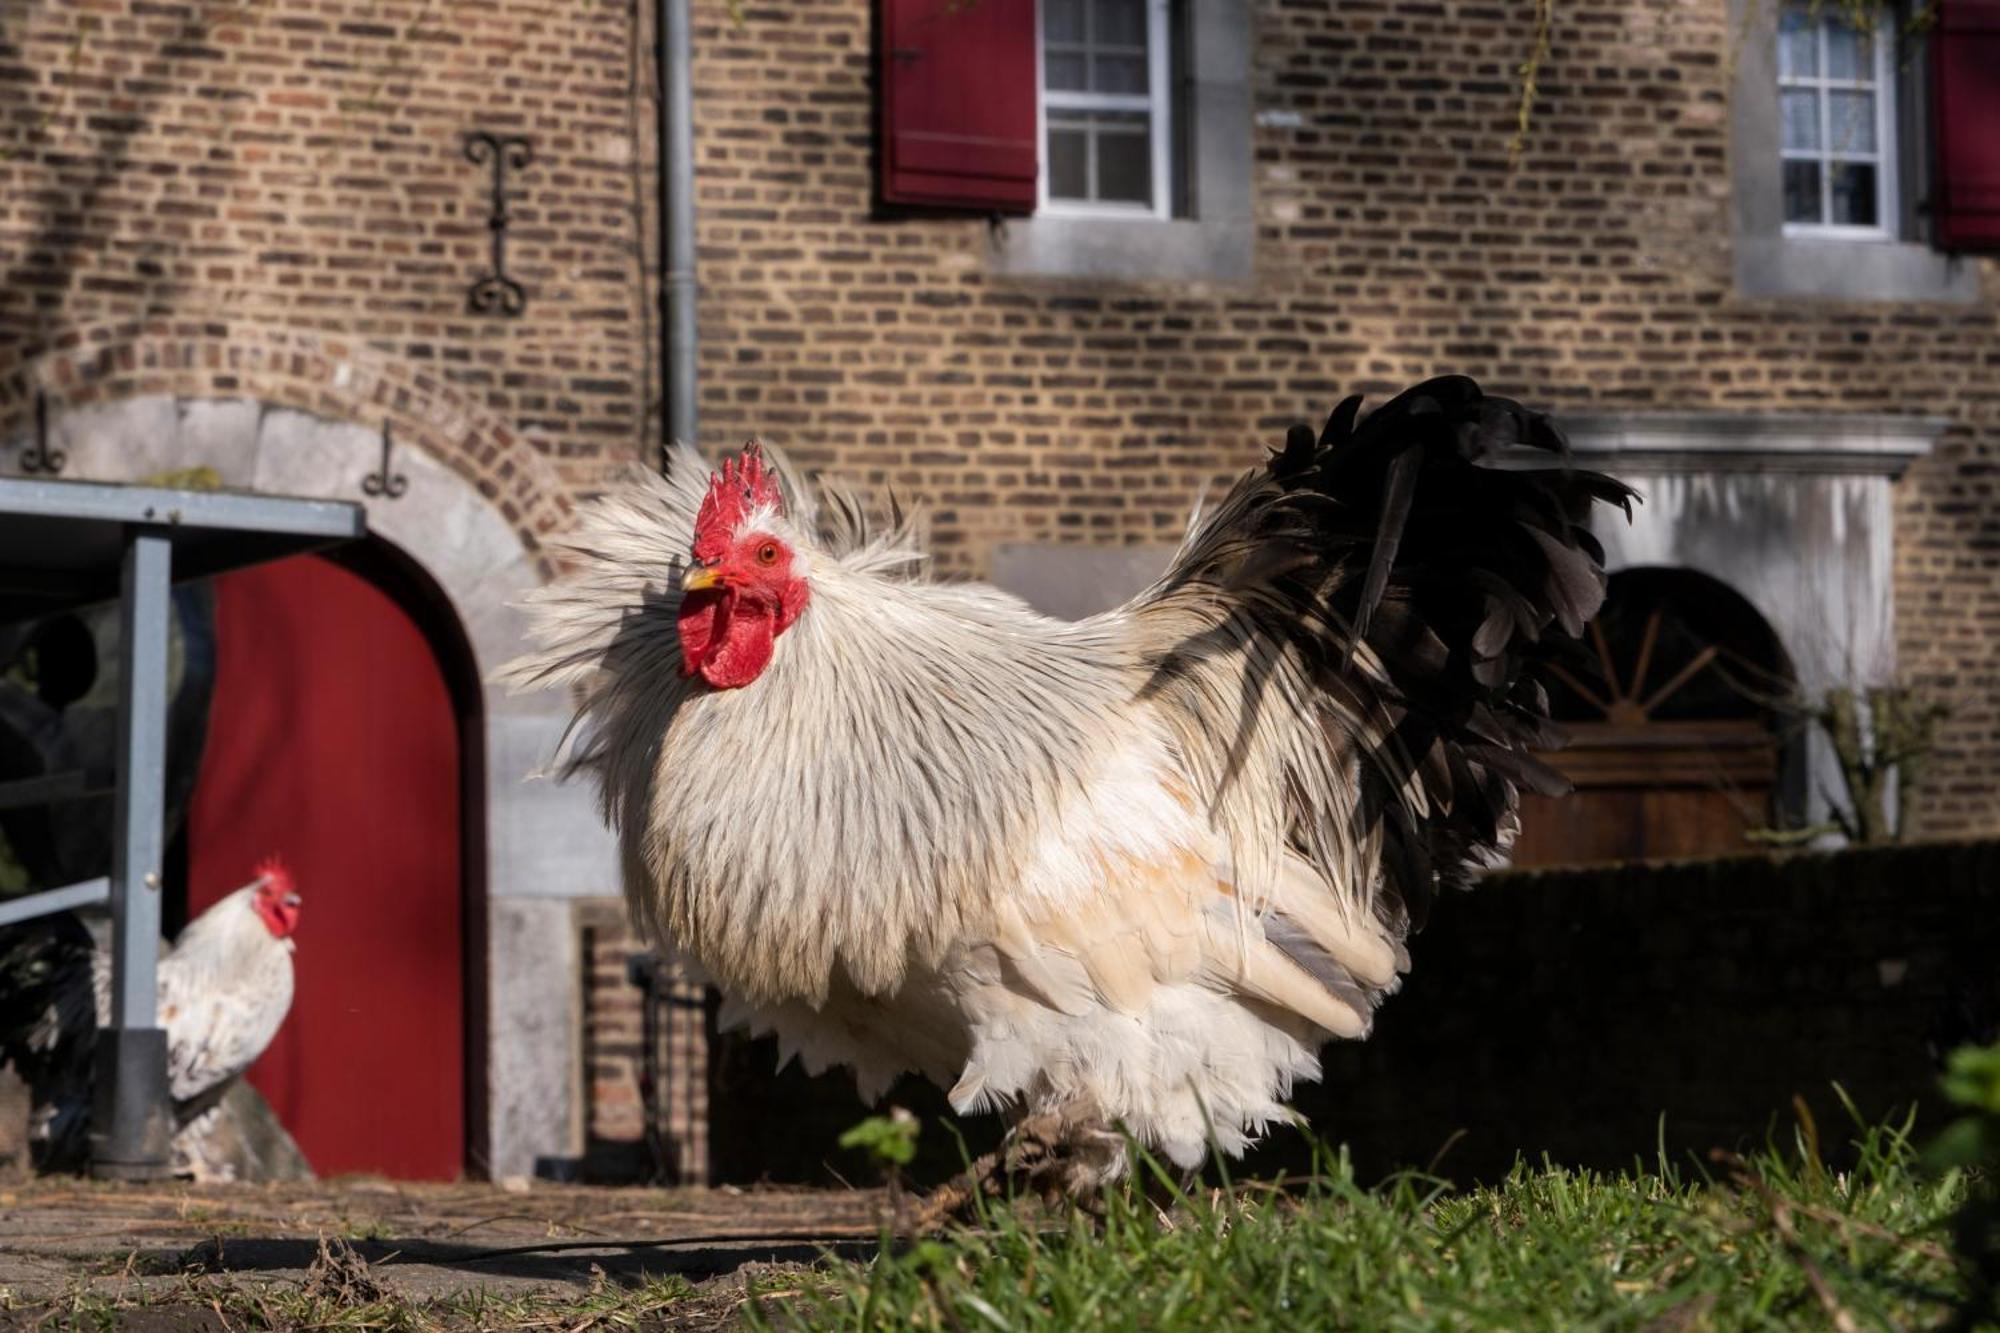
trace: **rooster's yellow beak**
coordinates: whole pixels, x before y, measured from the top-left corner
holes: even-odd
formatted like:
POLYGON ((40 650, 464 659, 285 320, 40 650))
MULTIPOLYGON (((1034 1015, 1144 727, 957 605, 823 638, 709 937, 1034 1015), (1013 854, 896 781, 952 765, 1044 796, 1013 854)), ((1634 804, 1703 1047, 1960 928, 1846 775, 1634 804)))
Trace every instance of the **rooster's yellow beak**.
POLYGON ((681 582, 682 592, 696 592, 720 586, 721 580, 719 572, 711 567, 692 566, 684 571, 681 582))

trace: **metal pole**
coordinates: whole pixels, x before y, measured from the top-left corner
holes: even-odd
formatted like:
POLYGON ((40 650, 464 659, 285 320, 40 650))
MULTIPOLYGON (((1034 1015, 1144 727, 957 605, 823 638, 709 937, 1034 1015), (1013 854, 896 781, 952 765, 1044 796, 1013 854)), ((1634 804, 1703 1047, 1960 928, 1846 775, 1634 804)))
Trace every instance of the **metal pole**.
POLYGON ((163 825, 171 541, 160 528, 128 528, 122 575, 118 776, 111 884, 113 922, 111 1022, 97 1037, 91 1140, 94 1175, 112 1178, 156 1178, 169 1172, 172 1123, 167 1077, 165 1032, 158 1026, 157 989, 163 825))
POLYGON ((664 443, 698 444, 698 418, 696 394, 696 257, 690 0, 659 0, 657 11, 658 148, 659 306, 663 343, 664 443))

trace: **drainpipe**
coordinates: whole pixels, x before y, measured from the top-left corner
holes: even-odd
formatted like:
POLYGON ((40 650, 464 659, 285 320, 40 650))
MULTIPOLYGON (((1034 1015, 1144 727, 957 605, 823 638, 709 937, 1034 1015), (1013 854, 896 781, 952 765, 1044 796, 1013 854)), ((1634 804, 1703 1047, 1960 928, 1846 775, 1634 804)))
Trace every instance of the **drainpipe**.
POLYGON ((691 0, 659 0, 656 25, 658 101, 658 203, 659 305, 663 376, 663 443, 697 444, 696 357, 697 352, 695 254, 693 121, 691 54, 691 0))

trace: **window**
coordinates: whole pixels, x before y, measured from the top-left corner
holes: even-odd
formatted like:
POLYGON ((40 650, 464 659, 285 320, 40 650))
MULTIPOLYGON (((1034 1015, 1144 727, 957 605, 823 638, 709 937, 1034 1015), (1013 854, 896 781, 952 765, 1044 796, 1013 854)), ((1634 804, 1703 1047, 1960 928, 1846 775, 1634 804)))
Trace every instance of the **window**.
POLYGON ((996 275, 1131 280, 1241 281, 1253 275, 1255 244, 1253 157, 1252 0, 876 0, 879 77, 878 202, 887 215, 954 213, 987 216, 988 258, 996 275))
POLYGON ((1043 149, 1039 201, 1044 211, 1076 214, 1147 215, 1163 218, 1171 215, 1169 80, 1168 73, 1168 0, 1040 0, 1040 98, 1043 149))
POLYGON ((1874 28, 1857 28, 1829 5, 1788 5, 1780 13, 1778 53, 1784 227, 1787 234, 1890 240, 1897 230, 1894 29, 1886 13, 1874 28))

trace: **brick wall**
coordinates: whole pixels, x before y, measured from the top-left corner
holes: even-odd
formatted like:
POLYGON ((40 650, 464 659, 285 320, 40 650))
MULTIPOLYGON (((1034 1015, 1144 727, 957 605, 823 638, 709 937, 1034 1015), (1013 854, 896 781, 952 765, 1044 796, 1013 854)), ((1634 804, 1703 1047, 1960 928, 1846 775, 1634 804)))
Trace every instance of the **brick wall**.
MULTIPOLYGON (((717 446, 761 432, 809 462, 896 483, 930 500, 946 569, 978 574, 1002 540, 1145 542, 1172 537, 1199 490, 1252 460, 1283 424, 1354 388, 1380 392, 1448 368, 1550 407, 1937 412, 1955 425, 1901 488, 1898 602, 1909 674, 1956 702, 1925 827, 1944 834, 2000 825, 2000 715, 1993 709, 1999 518, 1988 481, 2000 410, 1980 379, 2000 352, 1995 306, 1739 298, 1732 283, 1727 120, 1732 32, 1722 0, 1585 0, 1560 6, 1529 136, 1513 159, 1514 71, 1532 39, 1518 8, 1466 0, 1254 5, 1254 105, 1300 119, 1255 130, 1257 255, 1254 280, 1220 287, 999 278, 988 272, 986 220, 878 217, 874 209, 870 0, 697 1, 696 54, 704 438, 717 446)), ((247 345, 354 346, 402 376, 423 376, 514 437, 508 472, 547 467, 558 514, 612 462, 645 455, 656 376, 650 351, 651 122, 649 9, 626 0, 264 0, 99 0, 24 8, 0 37, 0 427, 23 420, 32 388, 136 340, 172 338, 194 358, 226 358, 247 345), (487 174, 463 158, 463 134, 477 128, 530 135, 537 160, 515 178, 508 263, 531 293, 519 320, 469 314, 465 288, 486 262, 487 174)))
POLYGON ((629 980, 628 961, 643 948, 635 941, 620 912, 590 910, 581 924, 583 969, 585 1086, 588 1101, 587 1142, 641 1145, 646 1126, 641 1091, 642 1023, 642 991, 629 980))
POLYGON ((650 989, 635 983, 630 966, 635 957, 647 956, 647 946, 635 938, 622 903, 594 902, 580 905, 578 923, 581 936, 585 1110, 585 1154, 580 1168, 587 1178, 617 1181, 658 1179, 691 1184, 706 1183, 710 1172, 710 1019, 706 993, 670 967, 653 970, 650 989), (649 1034, 656 1047, 655 1087, 648 1089, 645 1047, 649 1034), (646 1007, 651 1003, 653 1030, 648 1034, 646 1007))
MULTIPOLYGON (((1940 449, 1900 484, 1897 592, 1903 659, 1913 680, 1953 699, 1924 829, 1956 834, 2000 829, 2000 513, 1991 478, 2000 437, 2000 314, 1990 265, 1977 305, 1743 299, 1733 289, 1727 119, 1732 37, 1723 0, 1576 0, 1559 6, 1539 101, 1519 160, 1511 158, 1514 70, 1532 41, 1522 7, 1469 0, 1259 0, 1254 12, 1254 104, 1300 119, 1255 130, 1256 272, 1245 284, 1176 286, 994 277, 984 219, 884 218, 874 212, 870 0, 698 1, 695 43, 704 443, 764 434, 811 464, 894 482, 929 499, 946 569, 979 574, 1000 541, 1133 542, 1172 538, 1199 491, 1252 461, 1285 424, 1356 388, 1379 393, 1445 369, 1563 411, 1641 408, 1939 413, 1953 420, 1940 449)), ((181 387, 281 401, 344 417, 395 414, 398 437, 439 454, 482 487, 532 545, 616 462, 646 455, 655 372, 650 353, 648 9, 625 0, 95 0, 12 10, 0 32, 0 430, 20 427, 37 386, 66 399, 181 387), (463 134, 480 128, 531 136, 537 160, 514 180, 508 265, 530 290, 520 319, 471 316, 465 289, 486 263, 488 175, 463 158, 463 134)))
POLYGON ((633 7, 622 0, 261 0, 254 4, 103 0, 97 3, 18 6, 0 36, 0 373, 45 380, 42 359, 110 342, 104 328, 203 337, 219 356, 247 341, 317 336, 361 344, 405 374, 427 376, 469 398, 555 463, 566 487, 593 485, 601 459, 637 456, 644 427, 647 345, 638 253, 636 146, 633 7), (489 174, 463 157, 463 135, 476 129, 529 136, 537 160, 513 181, 508 266, 530 292, 521 317, 474 316, 466 290, 488 257, 489 174))
POLYGON ((1990 701, 2000 680, 2000 517, 1989 477, 2000 436, 2000 398, 1982 385, 2000 354, 1990 267, 1985 301, 1961 306, 1738 297, 1732 275, 1728 108, 1732 32, 1721 0, 1585 0, 1559 6, 1540 97, 1518 162, 1510 160, 1516 68, 1531 44, 1524 8, 1465 0, 1257 4, 1253 86, 1257 109, 1297 112, 1301 126, 1256 130, 1257 267, 1253 282, 1212 288, 1005 278, 988 273, 985 220, 881 218, 870 207, 873 143, 867 0, 813 0, 746 7, 738 25, 719 1, 701 5, 697 37, 704 433, 720 443, 761 432, 807 459, 895 482, 932 498, 947 568, 980 572, 998 541, 1149 541, 1172 536, 1202 485, 1252 461, 1284 425, 1355 389, 1382 392, 1447 369, 1551 408, 1938 413, 1954 421, 1939 450, 1901 485, 1897 582, 1903 659, 1912 678, 1955 702, 1924 827, 1941 834, 2000 827, 2000 721, 1990 701))

